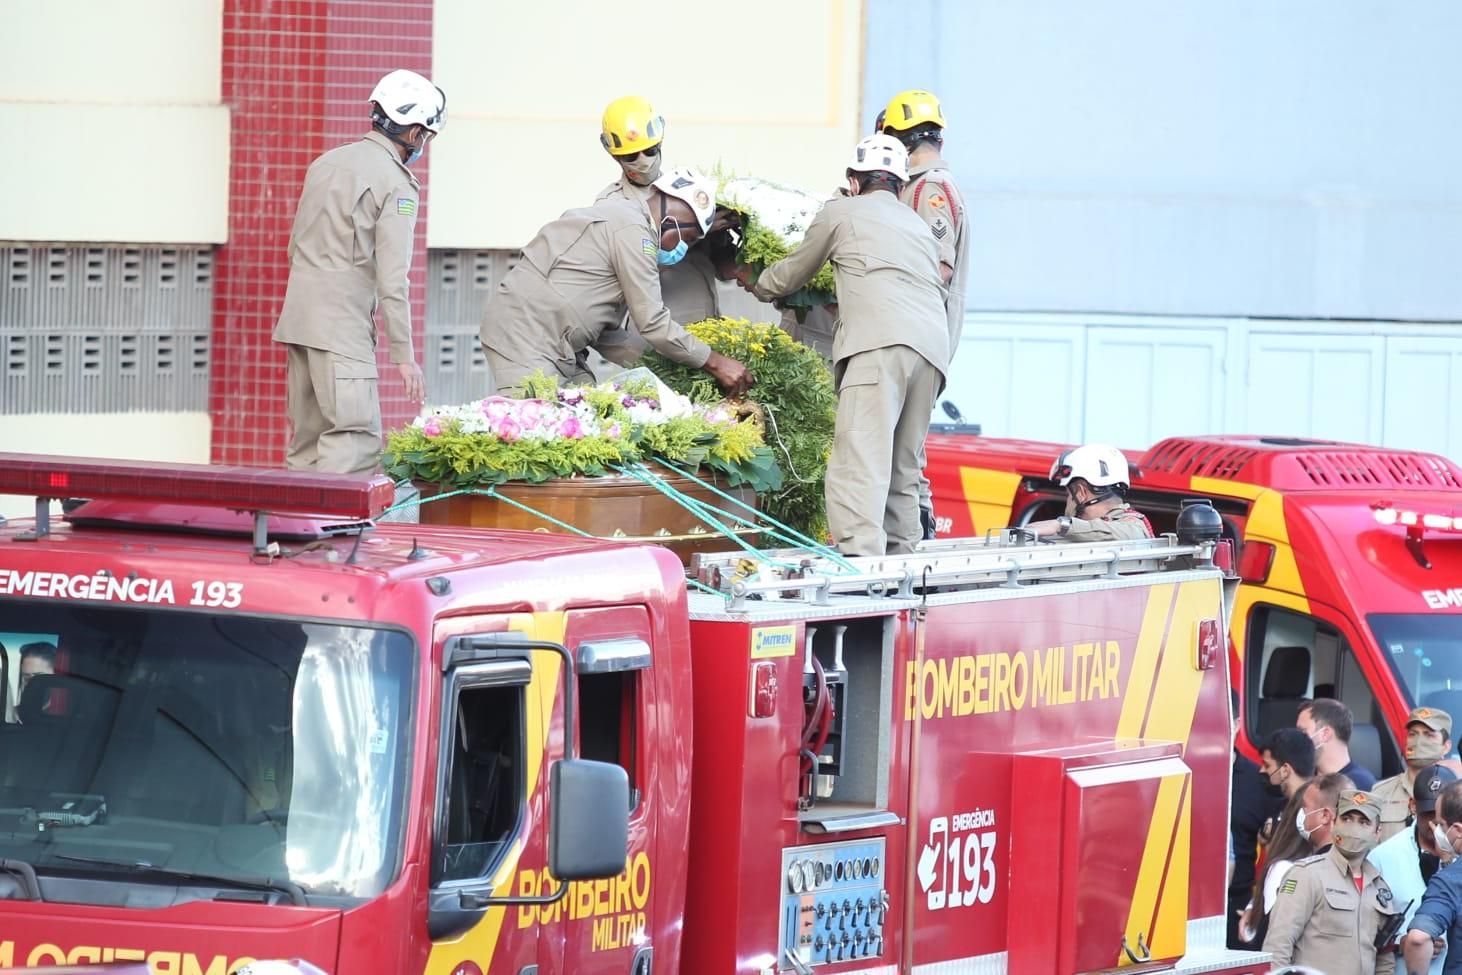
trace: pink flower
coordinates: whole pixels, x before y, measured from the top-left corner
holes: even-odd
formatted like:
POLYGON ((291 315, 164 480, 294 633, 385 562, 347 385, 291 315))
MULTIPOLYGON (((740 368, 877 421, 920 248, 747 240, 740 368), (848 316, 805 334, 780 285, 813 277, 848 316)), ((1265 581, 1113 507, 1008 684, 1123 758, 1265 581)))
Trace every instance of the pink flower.
POLYGON ((517 418, 524 427, 536 427, 542 422, 544 414, 544 405, 541 400, 531 399, 518 401, 517 418))
POLYGON ((611 438, 618 438, 621 434, 621 424, 614 422, 608 425, 605 430, 605 434, 611 438))
POLYGON ((585 398, 582 389, 576 387, 560 391, 559 396, 560 401, 567 404, 573 405, 580 402, 585 398))
POLYGON ((439 436, 443 432, 439 418, 434 416, 427 419, 422 427, 422 431, 425 436, 430 438, 439 436))
POLYGON ((482 401, 482 410, 485 417, 493 424, 512 414, 514 401, 504 397, 490 397, 482 401))
POLYGON ((499 439, 505 442, 513 442, 520 438, 522 431, 522 426, 513 416, 506 416, 493 425, 493 432, 499 439))
POLYGON ((559 425, 558 432, 558 436, 568 439, 582 439, 585 434, 582 423, 576 416, 569 416, 562 421, 559 425))

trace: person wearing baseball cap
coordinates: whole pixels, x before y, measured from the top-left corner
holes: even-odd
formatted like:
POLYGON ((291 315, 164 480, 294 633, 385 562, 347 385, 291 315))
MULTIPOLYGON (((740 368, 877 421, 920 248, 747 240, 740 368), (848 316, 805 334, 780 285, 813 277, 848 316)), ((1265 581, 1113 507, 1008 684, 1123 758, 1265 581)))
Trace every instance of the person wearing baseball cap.
POLYGON ((1381 803, 1373 793, 1352 789, 1340 792, 1333 844, 1327 852, 1298 861, 1283 879, 1263 947, 1278 965, 1306 964, 1332 975, 1393 975, 1396 957, 1392 943, 1405 918, 1388 884, 1367 857, 1378 843, 1381 803))
MULTIPOLYGON (((1414 819, 1414 828, 1404 830, 1379 844, 1367 857, 1390 887, 1397 903, 1408 906, 1403 929, 1408 926, 1421 902, 1429 881, 1442 865, 1454 856, 1436 821, 1438 800, 1446 787, 1457 780, 1456 774, 1446 766, 1435 764, 1416 771, 1412 797, 1408 809, 1414 819)), ((1436 951, 1431 964, 1430 975, 1441 975, 1446 951, 1445 945, 1436 951)))
MULTIPOLYGON (((1438 871, 1427 885, 1425 894, 1412 917, 1401 948, 1407 973, 1439 970, 1434 967, 1428 968, 1445 942, 1447 946, 1457 945, 1462 935, 1462 871, 1455 866, 1438 871)), ((1435 806, 1434 835, 1443 854, 1462 849, 1462 781, 1454 781, 1442 787, 1435 806)), ((1450 954, 1440 971, 1453 975, 1462 968, 1462 947, 1450 954)))
POLYGON ((1450 755, 1452 750, 1451 738, 1452 718, 1448 713, 1434 708, 1416 707, 1408 715, 1405 755, 1407 767, 1402 773, 1377 782, 1372 790, 1382 801, 1381 837, 1383 842, 1402 832, 1411 821, 1410 810, 1415 783, 1419 771, 1441 761, 1450 755))

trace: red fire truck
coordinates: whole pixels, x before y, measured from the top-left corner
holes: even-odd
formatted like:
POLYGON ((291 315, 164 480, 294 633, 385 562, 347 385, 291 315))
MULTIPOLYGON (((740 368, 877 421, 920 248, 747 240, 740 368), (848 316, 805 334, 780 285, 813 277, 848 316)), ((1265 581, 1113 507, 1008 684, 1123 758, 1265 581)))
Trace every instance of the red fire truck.
MULTIPOLYGON (((1300 700, 1332 696, 1345 702, 1356 716, 1351 755, 1379 776, 1400 772, 1405 717, 1412 707, 1426 705, 1462 716, 1462 468, 1435 454, 1299 438, 1227 436, 1166 439, 1144 452, 1127 452, 1135 472, 1130 500, 1161 531, 1170 529, 1184 497, 1208 497, 1223 517, 1225 536, 1235 542, 1241 585, 1230 624, 1231 680, 1242 690, 1246 750, 1274 728, 1292 725, 1300 700)), ((955 435, 930 436, 930 470, 944 533, 971 534, 1059 514, 1065 494, 1047 479, 1052 461, 1067 445, 955 435)))
POLYGON ((0 733, 0 966, 145 963, 155 975, 224 975, 255 959, 296 959, 332 973, 430 973, 444 975, 898 973, 1264 972, 1264 958, 1222 946, 1231 717, 1222 640, 1233 587, 1212 509, 1184 522, 1182 535, 1125 544, 1038 546, 1008 536, 933 543, 914 556, 844 561, 789 551, 698 557, 691 574, 667 549, 560 536, 371 522, 393 499, 389 480, 0 454, 0 492, 38 496, 37 517, 0 527, 0 733))

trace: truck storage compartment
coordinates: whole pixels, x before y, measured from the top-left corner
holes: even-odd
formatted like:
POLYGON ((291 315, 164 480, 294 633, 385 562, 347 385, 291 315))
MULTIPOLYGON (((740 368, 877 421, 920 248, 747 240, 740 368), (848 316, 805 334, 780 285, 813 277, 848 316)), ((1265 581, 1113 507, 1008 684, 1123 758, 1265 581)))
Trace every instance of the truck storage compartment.
POLYGON ((1041 909, 1012 909, 1009 920, 1009 968, 1024 975, 1080 975, 1117 969, 1148 972, 1172 971, 1185 952, 1187 935, 1192 774, 1177 743, 1107 742, 1014 756, 1012 795, 1022 798, 1011 831, 1011 862, 1023 865, 1009 878, 1013 904, 1041 909))

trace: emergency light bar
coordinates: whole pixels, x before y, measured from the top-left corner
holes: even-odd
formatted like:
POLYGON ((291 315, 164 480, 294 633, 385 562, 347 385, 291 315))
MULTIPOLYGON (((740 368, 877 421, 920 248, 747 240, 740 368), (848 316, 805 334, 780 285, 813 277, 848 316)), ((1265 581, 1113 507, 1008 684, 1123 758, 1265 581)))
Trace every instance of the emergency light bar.
POLYGON ((64 457, 0 452, 0 494, 30 495, 39 498, 81 498, 181 504, 251 511, 319 515, 356 520, 376 519, 394 502, 394 482, 384 476, 325 474, 243 467, 64 457))
POLYGON ((1419 526, 1428 529, 1450 531, 1462 531, 1462 516, 1445 515, 1436 513, 1422 513, 1406 510, 1399 510, 1388 507, 1376 507, 1374 513, 1376 521, 1384 526, 1399 525, 1410 528, 1419 526))

